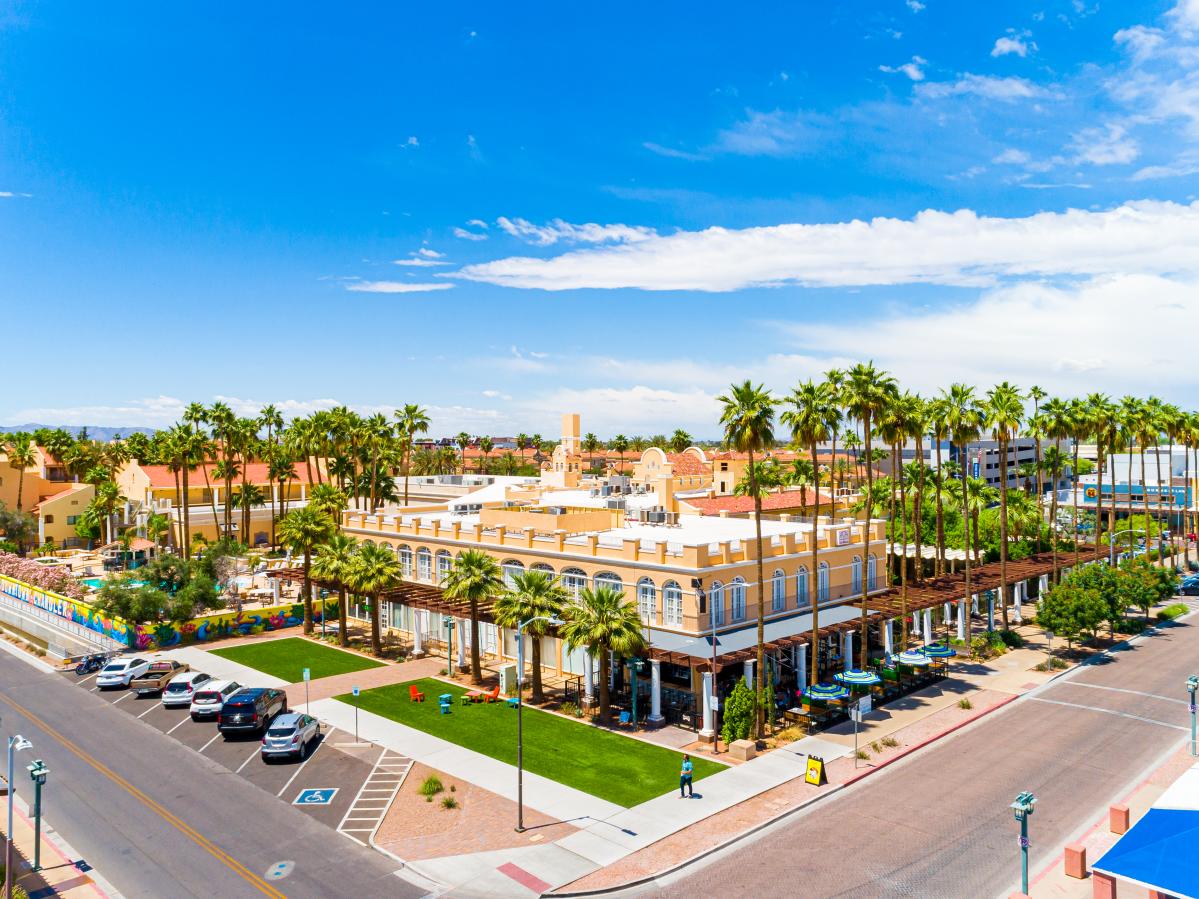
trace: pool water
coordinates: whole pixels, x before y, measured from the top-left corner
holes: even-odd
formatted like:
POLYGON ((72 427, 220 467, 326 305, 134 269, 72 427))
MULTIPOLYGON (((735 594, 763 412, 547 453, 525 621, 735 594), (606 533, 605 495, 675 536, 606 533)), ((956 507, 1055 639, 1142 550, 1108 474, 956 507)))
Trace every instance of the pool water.
MULTIPOLYGON (((81 582, 93 589, 98 590, 105 584, 106 580, 105 578, 97 577, 83 578, 81 582)), ((142 581, 132 581, 133 586, 143 586, 148 582, 142 581)))

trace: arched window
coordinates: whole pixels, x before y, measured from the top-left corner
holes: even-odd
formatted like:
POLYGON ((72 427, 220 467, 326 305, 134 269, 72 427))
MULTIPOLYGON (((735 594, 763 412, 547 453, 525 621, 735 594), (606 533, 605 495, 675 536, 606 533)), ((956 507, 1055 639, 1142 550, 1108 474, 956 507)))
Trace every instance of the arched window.
POLYGON ((413 556, 411 548, 406 545, 401 545, 398 549, 398 555, 403 577, 411 579, 413 573, 413 556))
POLYGON ((797 607, 802 609, 809 606, 811 601, 808 585, 808 571, 805 567, 801 566, 796 575, 797 599, 797 607))
POLYGON ((523 564, 515 560, 507 560, 502 563, 502 569, 504 585, 509 590, 514 590, 516 586, 515 578, 520 575, 523 575, 525 570, 523 564))
POLYGON ((724 587, 718 580, 711 585, 709 592, 709 601, 715 625, 719 626, 724 624, 725 617, 724 600, 724 587))
POLYGON ((448 550, 439 550, 437 554, 437 577, 439 584, 444 583, 450 572, 453 564, 453 560, 448 550))
POLYGON ((552 576, 554 572, 553 568, 549 565, 544 563, 537 563, 530 566, 530 571, 539 571, 552 576))
POLYGON ((819 566, 817 592, 817 603, 822 604, 828 602, 830 595, 829 570, 829 566, 827 562, 821 562, 819 566))
POLYGON ((682 609, 682 590, 676 581, 669 581, 663 587, 663 624, 681 626, 683 614, 682 609))
POLYGON ((637 595, 638 611, 643 621, 651 624, 656 622, 656 586, 650 578, 642 578, 637 585, 637 595))
POLYGON ((874 590, 877 586, 877 572, 876 557, 873 553, 868 556, 867 578, 868 590, 874 590))
POLYGON ((862 588, 862 577, 863 577, 861 557, 855 555, 852 560, 851 567, 851 577, 852 583, 851 590, 854 596, 860 595, 862 588))
POLYGON ((606 587, 618 591, 623 591, 623 582, 619 576, 610 572, 602 572, 594 576, 594 585, 596 589, 606 587))
POLYGON ((588 579, 586 573, 579 569, 575 568, 564 569, 561 575, 562 586, 567 590, 571 597, 577 600, 582 589, 586 587, 588 579))
POLYGON ((784 572, 780 569, 776 569, 771 582, 772 611, 778 612, 785 610, 786 577, 784 572))
POLYGON ((734 621, 739 621, 744 619, 746 615, 746 588, 745 581, 740 577, 735 577, 730 585, 730 605, 731 619, 734 621))
POLYGON ((420 581, 432 581, 432 555, 429 549, 422 547, 417 550, 416 558, 417 560, 417 576, 420 581))

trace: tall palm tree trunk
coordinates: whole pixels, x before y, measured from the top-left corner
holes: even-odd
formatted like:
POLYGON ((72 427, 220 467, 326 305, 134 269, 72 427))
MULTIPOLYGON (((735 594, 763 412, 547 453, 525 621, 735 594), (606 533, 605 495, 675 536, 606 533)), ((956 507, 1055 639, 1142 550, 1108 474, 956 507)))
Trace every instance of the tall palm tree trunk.
POLYGON ((762 506, 752 448, 748 452, 751 490, 754 498, 755 515, 756 563, 757 583, 756 587, 757 601, 757 648, 755 678, 756 733, 759 739, 765 737, 765 710, 761 701, 762 686, 764 682, 765 649, 764 630, 765 612, 764 569, 762 557, 763 546, 761 524, 762 506))
MULTIPOLYGON (((606 721, 609 716, 610 702, 609 679, 609 669, 610 661, 608 648, 604 645, 598 646, 600 660, 599 673, 600 678, 599 691, 599 717, 601 721, 606 721)), ((713 688, 715 688, 715 673, 713 679, 713 688)))
POLYGON ((971 519, 969 504, 968 471, 968 443, 964 441, 960 444, 961 452, 961 473, 963 536, 965 551, 964 579, 965 591, 963 618, 965 624, 964 643, 969 648, 972 636, 972 620, 971 616, 972 606, 970 537, 971 519))
POLYGON ((935 566, 935 576, 940 578, 945 572, 945 543, 943 497, 943 490, 945 486, 945 477, 942 465, 942 453, 941 440, 937 438, 935 450, 937 469, 937 479, 935 499, 936 527, 936 538, 937 542, 935 566))
POLYGON ((377 656, 381 654, 382 649, 381 642, 381 594, 373 594, 371 597, 371 641, 373 654, 377 656))
POLYGON ((820 644, 819 617, 820 583, 818 528, 820 513, 820 500, 819 467, 815 464, 816 454, 816 442, 811 442, 810 453, 812 457, 816 483, 815 490, 815 511, 812 530, 812 577, 814 578, 815 590, 812 603, 812 656, 808 674, 809 685, 814 687, 819 681, 819 648, 820 644))
POLYGON ((869 580, 867 576, 869 569, 873 491, 873 469, 870 415, 867 413, 863 418, 863 426, 866 462, 866 478, 867 482, 866 501, 866 511, 863 529, 864 542, 863 551, 864 576, 862 577, 861 602, 859 669, 866 670, 868 655, 868 611, 867 604, 869 588, 869 580))
POLYGON ((1000 493, 1001 506, 1000 513, 1000 584, 999 596, 1003 629, 1009 630, 1007 565, 1008 555, 1008 441, 1005 434, 1004 439, 1000 439, 1000 476, 1001 480, 1000 493))
POLYGON ((1053 582, 1056 586, 1060 581, 1058 558, 1057 515, 1058 507, 1058 486, 1060 479, 1060 438, 1055 438, 1055 453, 1052 474, 1053 478, 1050 523, 1050 535, 1052 554, 1052 562, 1053 582))
POLYGON ((1080 550, 1078 526, 1078 464, 1079 448, 1078 435, 1076 434, 1074 439, 1073 460, 1073 479, 1074 483, 1073 500, 1074 560, 1074 568, 1078 567, 1080 550))
POLYGON ((346 606, 347 595, 344 585, 339 584, 338 591, 339 640, 339 644, 343 647, 348 647, 349 643, 347 631, 348 623, 348 614, 346 606))
POLYGON ((923 494, 925 483, 925 467, 923 460, 922 434, 917 434, 916 439, 917 480, 913 503, 914 536, 916 548, 916 557, 915 578, 918 583, 922 583, 924 579, 924 570, 922 552, 923 522, 922 518, 923 494))
POLYGON ((1150 546, 1150 517, 1147 484, 1145 480, 1145 450, 1144 441, 1140 440, 1138 443, 1140 462, 1143 508, 1145 528, 1145 537, 1146 557, 1150 546))
POLYGON ((479 645, 479 603, 477 598, 471 597, 469 601, 470 607, 471 661, 471 685, 480 685, 482 681, 479 645))
MULTIPOLYGON (((901 601, 902 623, 901 629, 902 649, 907 649, 909 630, 908 626, 907 561, 906 551, 908 535, 908 523, 906 493, 906 482, 902 464, 902 458, 899 458, 899 482, 902 543, 902 553, 899 558, 900 568, 901 601)), ((869 573, 869 568, 867 563, 867 581, 869 573)))

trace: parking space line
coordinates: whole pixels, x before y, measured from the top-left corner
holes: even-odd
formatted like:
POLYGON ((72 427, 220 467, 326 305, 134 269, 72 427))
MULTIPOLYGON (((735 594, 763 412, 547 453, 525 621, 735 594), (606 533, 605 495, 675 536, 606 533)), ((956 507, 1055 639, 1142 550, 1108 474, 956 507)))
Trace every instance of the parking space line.
POLYGON ((218 731, 211 739, 200 748, 199 752, 202 754, 204 751, 206 749, 221 736, 221 733, 218 731))
POLYGON ((167 735, 171 734, 185 723, 191 720, 190 715, 183 718, 175 725, 166 732, 167 735))
POLYGON ((1073 686, 1075 686, 1122 693, 1160 700, 1185 705, 1189 704, 1185 700, 1139 691, 1119 688, 1083 682, 1076 679, 1072 679, 1063 683, 1073 686))
POLYGON ((127 692, 118 698, 119 699, 114 700, 112 704, 114 705, 122 701, 132 695, 135 695, 131 692, 127 692))
POLYGON ((250 756, 237 768, 235 773, 239 773, 260 753, 260 747, 256 745, 254 750, 250 756))
POLYGON ((321 739, 313 749, 296 769, 291 776, 277 794, 280 798, 300 773, 308 764, 325 743, 324 739, 321 739))
POLYGON ((160 700, 159 702, 154 704, 149 708, 137 716, 138 719, 142 719, 151 712, 162 705, 160 700))

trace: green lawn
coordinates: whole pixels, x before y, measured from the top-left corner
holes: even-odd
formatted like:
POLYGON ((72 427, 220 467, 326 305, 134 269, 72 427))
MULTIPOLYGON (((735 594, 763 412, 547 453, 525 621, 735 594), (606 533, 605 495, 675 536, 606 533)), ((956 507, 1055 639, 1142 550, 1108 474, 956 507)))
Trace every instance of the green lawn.
POLYGON ((304 667, 310 668, 310 678, 315 679, 378 667, 381 663, 356 654, 325 646, 297 637, 293 637, 210 650, 214 654, 292 683, 302 681, 304 667))
MULTIPOLYGON (((681 753, 525 706, 523 714, 524 765, 527 770, 628 808, 678 788, 681 753)), ((427 699, 422 704, 410 701, 409 682, 365 691, 359 696, 359 707, 510 764, 516 764, 516 711, 503 702, 462 706, 458 698, 465 690, 431 678, 413 681, 427 699), (440 715, 438 697, 447 692, 455 697, 450 715, 440 715)), ((693 757, 695 782, 724 769, 724 765, 693 757)), ((343 694, 336 699, 353 704, 352 694, 343 694)))

